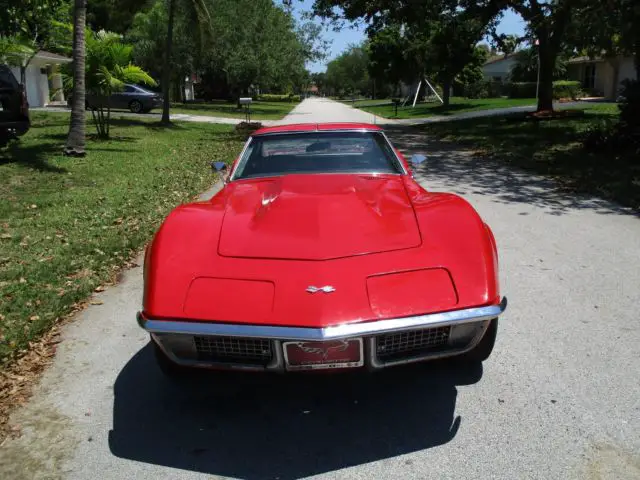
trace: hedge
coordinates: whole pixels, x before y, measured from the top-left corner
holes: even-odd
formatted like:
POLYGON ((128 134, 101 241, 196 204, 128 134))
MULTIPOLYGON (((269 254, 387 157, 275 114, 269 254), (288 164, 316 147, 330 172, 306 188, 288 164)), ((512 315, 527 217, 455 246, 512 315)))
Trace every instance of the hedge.
POLYGON ((301 102, 301 96, 292 94, 260 94, 257 99, 260 101, 275 102, 301 102))
POLYGON ((464 85, 460 84, 454 84, 454 95, 472 99, 489 98, 498 98, 506 94, 506 84, 501 84, 503 83, 487 80, 484 80, 464 85))
POLYGON ((582 91, 581 88, 581 83, 578 81, 557 81, 553 83, 553 95, 554 99, 570 98, 574 100, 581 96, 582 91))
POLYGON ((509 98, 536 98, 536 82, 512 82, 507 86, 508 94, 509 98))
MULTIPOLYGON (((553 81, 553 98, 556 99, 567 98, 576 99, 581 95, 582 91, 580 82, 576 81, 563 81, 553 81)), ((511 98, 535 98, 537 82, 513 82, 508 85, 508 96, 511 98)))

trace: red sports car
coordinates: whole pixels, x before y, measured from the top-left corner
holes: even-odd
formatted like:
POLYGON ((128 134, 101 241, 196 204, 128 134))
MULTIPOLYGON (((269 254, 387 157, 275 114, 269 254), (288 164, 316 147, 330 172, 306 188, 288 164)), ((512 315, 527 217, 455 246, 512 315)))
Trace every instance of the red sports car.
MULTIPOLYGON (((377 125, 336 123, 291 125, 260 129, 252 134, 226 176, 225 187, 209 201, 179 206, 168 216, 145 253, 143 310, 138 314, 139 325, 151 334, 159 364, 166 374, 176 374, 189 367, 276 371, 280 372, 361 367, 375 369, 451 356, 478 363, 488 358, 494 346, 499 315, 506 309, 506 299, 500 297, 496 243, 489 227, 466 201, 453 194, 426 192, 412 177, 410 165, 377 125)), ((425 159, 417 155, 414 164, 425 159)))

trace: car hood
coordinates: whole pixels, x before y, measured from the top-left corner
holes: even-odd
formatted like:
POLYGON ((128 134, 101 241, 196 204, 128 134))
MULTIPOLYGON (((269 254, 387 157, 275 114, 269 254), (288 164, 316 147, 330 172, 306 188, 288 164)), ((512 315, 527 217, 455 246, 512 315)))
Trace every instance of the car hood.
POLYGON ((227 185, 228 192, 218 246, 219 255, 229 257, 293 259, 300 260, 324 260, 419 247, 421 243, 421 237, 415 214, 401 176, 393 175, 337 174, 313 174, 309 175, 290 175, 254 180, 241 180, 227 185))

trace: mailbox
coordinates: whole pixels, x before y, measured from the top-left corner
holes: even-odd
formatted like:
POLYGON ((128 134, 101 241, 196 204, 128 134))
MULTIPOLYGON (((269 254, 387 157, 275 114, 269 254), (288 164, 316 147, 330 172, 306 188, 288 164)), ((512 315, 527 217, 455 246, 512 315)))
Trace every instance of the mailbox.
POLYGON ((252 102, 252 98, 250 97, 241 97, 239 100, 240 105, 250 105, 252 102))

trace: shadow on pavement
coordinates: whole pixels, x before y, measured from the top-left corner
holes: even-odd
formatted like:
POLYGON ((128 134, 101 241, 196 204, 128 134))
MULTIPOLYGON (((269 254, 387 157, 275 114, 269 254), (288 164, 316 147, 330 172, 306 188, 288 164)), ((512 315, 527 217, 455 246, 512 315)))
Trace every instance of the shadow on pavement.
POLYGON ((461 195, 484 195, 491 196, 495 202, 533 205, 545 209, 548 214, 561 215, 575 210, 590 209, 602 214, 625 214, 638 215, 630 210, 605 199, 562 189, 552 178, 529 172, 501 161, 474 154, 472 148, 442 141, 414 127, 400 126, 390 126, 385 129, 394 146, 408 158, 417 152, 426 155, 428 159, 414 172, 417 179, 428 189, 431 183, 436 183, 447 191, 461 195))
POLYGON ((299 375, 203 373, 181 386, 167 380, 156 367, 151 345, 147 345, 132 358, 118 376, 115 385, 113 430, 109 432, 109 446, 114 455, 131 460, 210 474, 246 479, 278 478, 283 480, 319 474, 417 451, 448 443, 456 434, 462 420, 454 415, 458 386, 475 383, 482 377, 482 365, 464 368, 440 363, 395 368, 373 374, 365 373, 299 375))

